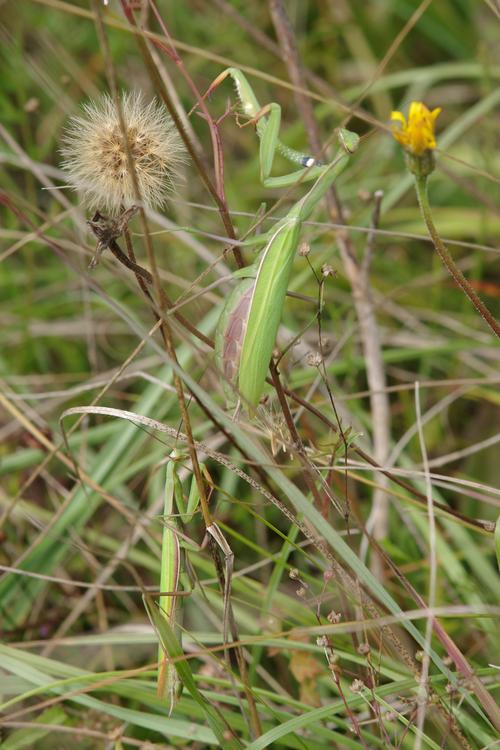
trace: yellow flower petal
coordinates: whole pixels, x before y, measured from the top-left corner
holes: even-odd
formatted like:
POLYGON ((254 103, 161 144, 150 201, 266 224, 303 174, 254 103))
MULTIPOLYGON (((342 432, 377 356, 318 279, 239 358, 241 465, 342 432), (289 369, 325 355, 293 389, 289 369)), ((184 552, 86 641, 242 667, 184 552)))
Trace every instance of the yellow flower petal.
POLYGON ((418 118, 422 117, 422 110, 423 104, 419 102, 411 102, 410 106, 408 118, 408 122, 410 123, 418 118))
POLYGON ((435 108, 432 112, 421 102, 414 102, 410 104, 407 120, 401 112, 395 111, 391 113, 391 120, 399 124, 399 126, 394 126, 392 131, 395 139, 410 153, 417 156, 421 155, 426 151, 436 148, 436 142, 434 132, 434 124, 442 108, 435 108))
POLYGON ((397 111, 392 111, 390 119, 393 121, 397 121, 402 123, 405 128, 406 126, 406 119, 404 115, 401 112, 397 111))

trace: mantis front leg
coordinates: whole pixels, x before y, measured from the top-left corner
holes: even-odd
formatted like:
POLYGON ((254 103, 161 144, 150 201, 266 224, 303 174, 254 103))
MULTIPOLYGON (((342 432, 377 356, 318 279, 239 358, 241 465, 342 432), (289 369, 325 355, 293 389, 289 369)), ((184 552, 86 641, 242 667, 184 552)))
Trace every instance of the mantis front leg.
POLYGON ((265 187, 273 188, 286 187, 300 181, 310 181, 316 178, 322 171, 322 165, 314 158, 283 144, 278 137, 281 121, 281 108, 278 104, 273 102, 261 107, 246 77, 239 69, 233 67, 225 70, 216 78, 207 91, 205 97, 211 94, 228 76, 233 80, 243 115, 249 119, 241 127, 254 124, 260 140, 260 151, 259 155, 260 169, 260 179, 265 187), (278 152, 289 161, 302 167, 294 172, 281 176, 270 176, 276 152, 278 152))

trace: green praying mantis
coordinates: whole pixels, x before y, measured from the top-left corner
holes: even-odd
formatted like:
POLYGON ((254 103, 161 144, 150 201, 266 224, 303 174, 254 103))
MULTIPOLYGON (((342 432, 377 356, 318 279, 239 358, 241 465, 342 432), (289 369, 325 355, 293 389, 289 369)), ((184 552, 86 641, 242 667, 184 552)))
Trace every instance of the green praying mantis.
MULTIPOLYGON (((178 464, 186 458, 181 452, 174 450, 170 455, 167 463, 165 479, 162 545, 160 573, 160 589, 162 593, 159 603, 159 614, 173 630, 180 642, 179 618, 180 596, 189 593, 186 586, 181 586, 181 578, 184 572, 183 551, 186 541, 181 546, 182 527, 190 522, 199 505, 199 497, 196 483, 193 477, 186 503, 183 487, 178 472, 178 464)), ((182 690, 182 686, 175 668, 170 662, 167 652, 160 641, 158 656, 158 695, 167 699, 170 714, 182 690)), ((208 483, 212 481, 205 464, 201 463, 199 467, 208 483)))
POLYGON ((281 118, 281 108, 276 102, 261 107, 245 75, 237 68, 228 68, 219 75, 209 88, 206 95, 210 93, 227 77, 232 77, 243 113, 249 120, 246 124, 254 123, 260 140, 260 170, 262 183, 267 187, 287 187, 299 181, 315 181, 312 187, 268 233, 258 236, 264 247, 253 264, 235 272, 234 276, 240 280, 225 304, 216 331, 216 360, 233 394, 237 393, 241 401, 252 409, 256 407, 263 393, 265 381, 283 311, 286 295, 303 222, 310 217, 315 207, 343 170, 359 144, 359 136, 351 131, 339 129, 340 150, 331 163, 324 165, 314 159, 284 145, 278 138, 281 118), (276 151, 301 168, 289 174, 277 177, 270 175, 276 151))

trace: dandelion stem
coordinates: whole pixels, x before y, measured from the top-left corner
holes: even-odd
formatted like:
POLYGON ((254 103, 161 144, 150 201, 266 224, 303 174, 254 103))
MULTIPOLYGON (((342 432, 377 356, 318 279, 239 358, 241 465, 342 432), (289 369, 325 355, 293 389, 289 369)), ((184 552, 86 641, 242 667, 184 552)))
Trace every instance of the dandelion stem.
POLYGON ((434 224, 427 191, 427 176, 416 176, 415 180, 417 196, 422 214, 435 248, 441 260, 453 278, 457 285, 461 287, 464 292, 496 336, 500 338, 500 326, 492 314, 476 293, 469 282, 457 266, 449 251, 442 241, 434 224))

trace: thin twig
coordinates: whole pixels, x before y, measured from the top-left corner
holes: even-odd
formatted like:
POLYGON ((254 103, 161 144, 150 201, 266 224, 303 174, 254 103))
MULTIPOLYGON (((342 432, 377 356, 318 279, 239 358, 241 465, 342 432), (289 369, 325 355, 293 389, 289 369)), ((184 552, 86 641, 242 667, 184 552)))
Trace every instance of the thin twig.
MULTIPOLYGON (((383 362, 379 331, 375 315, 375 308, 369 274, 380 216, 380 212, 383 195, 383 191, 375 191, 374 196, 374 204, 371 223, 363 258, 355 272, 353 263, 353 291, 357 307, 364 353, 366 361, 372 419, 373 441, 373 456, 380 465, 385 465, 390 447, 390 405, 386 387, 387 383, 383 362)), ((373 496, 371 512, 366 525, 376 539, 383 539, 388 533, 388 499, 385 490, 387 486, 387 477, 381 477, 381 487, 376 489, 373 496)), ((380 578, 382 573, 376 557, 371 563, 380 578)), ((366 545, 366 536, 362 543, 362 554, 366 545)))

